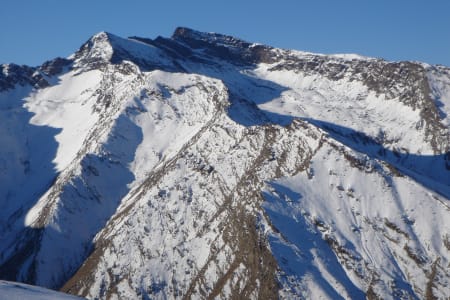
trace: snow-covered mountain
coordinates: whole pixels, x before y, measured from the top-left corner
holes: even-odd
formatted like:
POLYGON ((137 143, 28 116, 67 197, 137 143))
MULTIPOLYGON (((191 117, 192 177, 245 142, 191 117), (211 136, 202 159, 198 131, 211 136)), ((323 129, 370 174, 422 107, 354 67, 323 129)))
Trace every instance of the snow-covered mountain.
POLYGON ((123 38, 103 32, 92 37, 68 59, 57 58, 36 68, 11 64, 0 66, 0 279, 29 283, 92 299, 177 299, 181 298, 254 299, 449 299, 450 287, 450 68, 415 62, 393 62, 353 55, 325 55, 279 49, 247 42, 228 36, 178 27, 171 38, 123 38))

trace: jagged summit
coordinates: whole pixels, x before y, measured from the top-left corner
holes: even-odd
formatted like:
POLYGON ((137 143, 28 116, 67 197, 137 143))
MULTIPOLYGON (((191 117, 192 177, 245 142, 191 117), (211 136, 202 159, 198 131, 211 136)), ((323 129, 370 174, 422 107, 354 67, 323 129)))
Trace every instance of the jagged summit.
POLYGON ((243 47, 247 47, 253 44, 245 41, 232 36, 217 33, 209 32, 202 32, 194 30, 189 28, 183 27, 178 27, 174 32, 171 39, 183 41, 188 40, 194 40, 206 42, 212 44, 216 44, 226 46, 243 47))
POLYGON ((178 27, 175 31, 172 37, 173 40, 180 42, 194 49, 206 49, 206 54, 208 54, 234 63, 240 65, 245 65, 266 62, 270 63, 275 61, 278 55, 274 52, 272 47, 264 45, 251 43, 245 41, 231 36, 215 33, 206 33, 197 31, 183 27, 178 27))
POLYGON ((206 299, 293 299, 300 298, 349 299, 379 298, 386 299, 446 298, 450 293, 450 78, 450 68, 413 62, 392 62, 349 55, 334 56, 300 52, 246 42, 230 36, 179 27, 172 37, 142 38, 123 38, 104 32, 92 36, 72 57, 53 59, 36 68, 2 64, 0 72, 0 280, 19 281, 61 290, 91 299, 206 299))
POLYGON ((109 63, 118 65, 125 61, 132 62, 140 68, 145 71, 157 69, 170 70, 176 70, 168 58, 166 53, 154 45, 130 38, 122 38, 113 34, 105 32, 101 32, 91 37, 74 55, 69 58, 75 61, 74 67, 85 69, 97 69, 108 66, 109 63))

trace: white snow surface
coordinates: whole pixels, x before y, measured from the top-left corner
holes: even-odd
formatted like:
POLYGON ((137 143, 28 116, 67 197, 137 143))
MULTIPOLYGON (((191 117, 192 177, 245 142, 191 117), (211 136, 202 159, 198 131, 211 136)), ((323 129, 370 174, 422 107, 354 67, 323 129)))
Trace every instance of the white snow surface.
POLYGON ((424 133, 416 130, 416 124, 420 119, 419 112, 394 99, 385 99, 384 95, 377 95, 360 82, 356 81, 351 81, 346 78, 339 80, 331 80, 319 75, 304 75, 285 70, 279 71, 268 71, 270 65, 262 64, 250 74, 255 77, 268 80, 286 88, 279 97, 259 105, 260 109, 283 115, 321 121, 351 129, 357 132, 362 132, 371 137, 376 137, 382 133, 385 139, 397 141, 391 147, 406 148, 410 153, 433 154, 432 149, 428 143, 417 143, 424 140, 424 133))
POLYGON ((374 276, 384 282, 391 282, 392 286, 376 286, 375 291, 384 299, 396 299, 390 288, 399 289, 397 297, 408 297, 407 291, 412 295, 412 286, 426 286, 433 265, 437 258, 444 278, 440 285, 433 289, 435 294, 442 296, 449 295, 447 266, 450 259, 445 243, 450 229, 450 218, 449 201, 406 177, 389 176, 390 169, 376 161, 371 161, 362 155, 345 148, 340 149, 366 162, 365 170, 356 169, 333 148, 327 145, 319 150, 311 162, 308 172, 312 177, 305 172, 292 177, 284 177, 267 184, 264 194, 267 201, 263 206, 275 231, 268 229, 271 235, 270 244, 282 270, 280 274, 281 281, 286 288, 283 292, 286 299, 298 295, 320 295, 327 300, 342 296, 347 299, 363 298, 361 292, 368 289, 374 276), (329 247, 330 243, 335 243, 334 254, 329 247), (376 269, 377 275, 371 274, 376 269))
POLYGON ((438 109, 439 108, 442 121, 447 127, 450 127, 450 68, 448 68, 441 66, 434 67, 428 66, 428 76, 433 95, 437 104, 438 109))
POLYGON ((58 145, 58 149, 54 161, 55 167, 58 172, 63 171, 75 157, 76 153, 81 147, 83 142, 86 138, 89 131, 98 120, 98 114, 93 113, 92 107, 96 100, 93 94, 100 84, 101 74, 98 70, 94 70, 82 73, 76 76, 71 72, 61 75, 57 80, 57 84, 44 89, 38 90, 25 99, 27 109, 35 115, 30 119, 30 124, 41 126, 48 126, 61 129, 61 133, 55 136, 58 145))
MULTIPOLYGON (((220 96, 223 86, 217 81, 196 75, 180 74, 170 74, 159 71, 128 77, 121 77, 119 83, 110 90, 117 102, 110 104, 110 111, 105 122, 101 115, 94 113, 89 114, 81 110, 86 103, 81 99, 75 102, 80 108, 59 106, 60 112, 52 109, 53 113, 68 116, 64 118, 44 118, 37 114, 41 126, 45 120, 70 121, 66 123, 50 124, 62 128, 62 133, 66 132, 68 138, 58 138, 59 148, 77 149, 78 153, 65 151, 63 157, 74 166, 66 169, 58 179, 65 180, 65 174, 70 171, 72 177, 69 182, 64 183, 62 190, 50 189, 27 214, 25 221, 28 226, 37 227, 36 223, 50 202, 52 203, 52 211, 46 219, 48 230, 43 237, 38 266, 39 272, 38 283, 47 286, 55 285, 52 279, 72 270, 89 247, 87 243, 113 214, 121 200, 132 187, 140 184, 156 166, 168 160, 212 118, 219 103, 215 98, 220 96), (74 126, 70 116, 77 116, 76 111, 91 118, 82 122, 87 130, 82 131, 83 140, 77 135, 77 139, 86 144, 81 147, 71 138, 73 130, 83 130, 81 126, 74 126), (90 122, 102 122, 108 126, 96 132, 86 126, 90 122), (79 202, 79 197, 98 201, 93 203, 91 207, 86 207, 79 202), (94 143, 86 143, 86 138, 88 134, 95 138, 94 143), (81 216, 89 221, 80 225, 79 221, 81 216), (81 186, 82 182, 87 182, 88 188, 81 186), (84 152, 80 163, 80 149, 84 152), (58 259, 62 264, 51 264, 58 259), (101 162, 107 160, 106 165, 101 162)), ((116 74, 111 71, 102 75, 116 74)), ((41 104, 39 113, 43 111, 41 104)))
POLYGON ((0 300, 69 300, 84 299, 82 298, 51 290, 40 287, 15 282, 11 282, 0 280, 0 300))

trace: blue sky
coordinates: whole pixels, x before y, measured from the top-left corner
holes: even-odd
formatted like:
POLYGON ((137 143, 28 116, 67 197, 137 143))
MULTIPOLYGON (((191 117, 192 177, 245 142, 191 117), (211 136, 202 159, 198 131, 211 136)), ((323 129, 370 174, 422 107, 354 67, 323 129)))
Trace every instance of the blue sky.
POLYGON ((226 1, 214 0, 166 0, 162 1, 142 0, 81 0, 75 1, 53 0, 2 0, 0 4, 0 63, 14 62, 20 64, 38 65, 46 60, 59 56, 65 57, 77 50, 90 36, 100 31, 106 31, 125 37, 134 35, 153 38, 159 35, 169 37, 177 26, 186 26, 197 30, 218 32, 236 36, 252 42, 259 42, 278 47, 325 53, 355 53, 394 60, 415 60, 450 66, 450 0, 280 0, 276 1, 230 0, 226 1))

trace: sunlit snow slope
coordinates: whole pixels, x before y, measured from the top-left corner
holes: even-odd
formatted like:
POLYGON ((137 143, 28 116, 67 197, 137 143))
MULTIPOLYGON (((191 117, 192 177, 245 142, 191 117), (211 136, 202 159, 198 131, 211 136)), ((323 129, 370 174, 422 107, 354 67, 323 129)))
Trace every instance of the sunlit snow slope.
POLYGON ((55 59, 35 68, 10 64, 0 66, 0 279, 24 282, 60 290, 91 299, 170 299, 174 298, 307 299, 447 299, 450 295, 450 68, 413 62, 393 62, 351 55, 324 55, 280 49, 246 42, 229 36, 178 28, 171 38, 123 38, 103 32, 92 37, 68 58, 55 59))
POLYGON ((81 298, 54 291, 39 287, 33 286, 28 285, 20 283, 4 281, 0 281, 0 299, 5 300, 22 300, 26 299, 41 300, 79 300, 83 298, 81 298))

